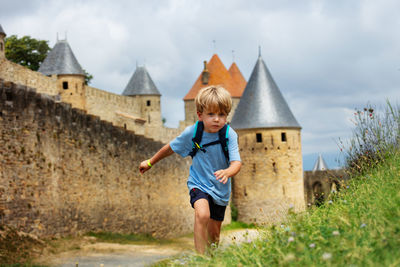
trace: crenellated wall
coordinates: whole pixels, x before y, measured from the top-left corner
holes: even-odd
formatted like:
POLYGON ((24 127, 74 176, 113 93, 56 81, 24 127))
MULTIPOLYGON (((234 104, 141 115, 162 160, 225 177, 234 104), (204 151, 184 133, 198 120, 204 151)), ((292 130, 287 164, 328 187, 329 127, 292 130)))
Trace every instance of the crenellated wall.
POLYGON ((84 85, 84 80, 82 76, 66 75, 54 75, 49 77, 37 72, 31 70, 2 58, 0 61, 0 79, 36 89, 38 93, 43 93, 48 95, 57 96, 60 101, 70 103, 72 107, 81 109, 102 119, 111 122, 114 126, 119 126, 134 132, 139 135, 143 135, 154 140, 166 143, 178 135, 183 128, 177 129, 166 128, 162 124, 160 102, 159 96, 137 97, 128 97, 112 93, 96 88, 84 85), (68 89, 63 88, 63 82, 68 82, 68 89), (151 101, 151 106, 147 106, 147 101, 151 101))
POLYGON ((158 163, 156 167, 144 175, 140 175, 137 169, 140 161, 149 157, 160 148, 163 144, 137 135, 102 120, 98 117, 73 108, 68 104, 55 102, 51 97, 39 94, 25 87, 0 81, 0 224, 13 225, 23 231, 42 236, 62 235, 97 230, 130 233, 150 233, 156 236, 174 236, 192 231, 193 219, 186 184, 190 161, 174 155, 158 163))
POLYGON ((31 70, 20 65, 7 60, 4 58, 0 58, 0 78, 7 81, 11 81, 17 84, 21 84, 32 88, 36 88, 37 92, 46 94, 51 95, 58 95, 57 80, 57 76, 48 77, 38 72, 31 70))

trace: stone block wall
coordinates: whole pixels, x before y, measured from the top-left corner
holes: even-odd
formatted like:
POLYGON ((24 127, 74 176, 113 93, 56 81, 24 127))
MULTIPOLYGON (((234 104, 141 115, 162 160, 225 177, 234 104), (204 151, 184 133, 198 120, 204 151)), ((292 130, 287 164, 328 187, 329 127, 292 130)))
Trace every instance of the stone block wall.
POLYGON ((36 88, 37 92, 46 94, 51 95, 58 95, 57 81, 57 77, 48 77, 38 72, 31 70, 20 65, 7 60, 4 58, 0 59, 0 78, 4 80, 13 82, 17 84, 21 84, 29 87, 36 88))
POLYGON ((182 159, 175 155, 163 160, 145 175, 140 175, 138 171, 139 162, 149 157, 160 148, 162 144, 137 135, 87 114, 64 103, 56 103, 52 98, 37 93, 31 89, 0 81, 0 224, 11 225, 23 231, 41 236, 65 235, 97 230, 128 233, 150 233, 157 237, 174 236, 192 231, 193 214, 186 185, 190 161, 182 159))
POLYGON ((330 194, 334 191, 340 191, 344 187, 346 182, 349 178, 348 174, 342 169, 338 170, 314 171, 308 171, 304 172, 304 180, 305 200, 308 206, 315 205, 319 205, 328 199, 330 194))
POLYGON ((278 222, 284 220, 290 208, 294 211, 301 211, 305 209, 304 197, 303 176, 300 133, 300 129, 250 129, 248 130, 238 130, 240 152, 243 164, 240 172, 233 180, 233 200, 235 205, 238 209, 238 220, 248 223, 266 224, 278 222), (283 132, 285 135, 285 140, 281 140, 283 132))

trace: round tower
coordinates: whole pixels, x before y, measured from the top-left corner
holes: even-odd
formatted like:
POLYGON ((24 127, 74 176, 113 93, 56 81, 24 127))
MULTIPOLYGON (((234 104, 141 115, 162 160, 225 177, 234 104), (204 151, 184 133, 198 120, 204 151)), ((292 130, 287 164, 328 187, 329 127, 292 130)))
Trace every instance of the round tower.
POLYGON ((3 29, 1 25, 0 26, 0 59, 4 59, 5 57, 5 40, 6 34, 3 29))
POLYGON ((302 161, 301 144, 301 128, 292 113, 260 55, 238 105, 231 124, 238 134, 240 151, 243 165, 239 174, 233 178, 233 201, 238 210, 238 220, 243 222, 260 224, 277 222, 281 221, 290 210, 299 211, 305 208, 302 161))
POLYGON ((161 95, 148 72, 144 66, 142 67, 137 67, 136 70, 129 81, 122 94, 123 95, 132 97, 137 99, 138 111, 141 117, 147 122, 147 126, 159 127, 162 125, 161 110, 161 106, 160 101, 161 95))
POLYGON ((74 107, 85 110, 86 105, 85 84, 85 73, 73 53, 71 48, 66 40, 57 40, 57 43, 49 53, 41 65, 38 71, 45 75, 49 76, 56 75, 58 84, 59 91, 62 101, 69 103, 74 107))

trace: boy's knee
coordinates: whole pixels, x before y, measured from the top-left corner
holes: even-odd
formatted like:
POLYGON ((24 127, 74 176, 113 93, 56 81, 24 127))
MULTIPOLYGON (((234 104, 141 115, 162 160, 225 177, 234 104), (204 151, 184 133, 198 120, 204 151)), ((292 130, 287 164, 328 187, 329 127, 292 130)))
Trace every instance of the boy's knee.
POLYGON ((210 215, 209 211, 204 211, 204 210, 202 211, 196 211, 196 221, 200 222, 201 223, 208 223, 208 222, 210 219, 210 215))

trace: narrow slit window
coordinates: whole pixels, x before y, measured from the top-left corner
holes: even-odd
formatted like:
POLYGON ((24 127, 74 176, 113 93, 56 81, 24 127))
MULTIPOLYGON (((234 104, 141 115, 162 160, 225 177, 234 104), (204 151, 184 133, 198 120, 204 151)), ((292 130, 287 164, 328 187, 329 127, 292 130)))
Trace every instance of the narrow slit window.
POLYGON ((151 101, 150 100, 146 100, 148 101, 146 102, 147 106, 151 106, 151 101))
POLYGON ((263 142, 262 141, 262 134, 260 133, 256 133, 256 141, 259 143, 263 142))
POLYGON ((68 82, 64 81, 63 84, 63 88, 64 90, 68 89, 68 82))
POLYGON ((282 142, 287 142, 287 139, 286 132, 282 132, 281 134, 281 138, 282 142))

